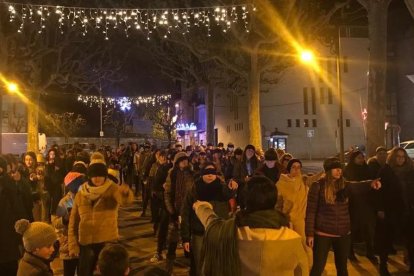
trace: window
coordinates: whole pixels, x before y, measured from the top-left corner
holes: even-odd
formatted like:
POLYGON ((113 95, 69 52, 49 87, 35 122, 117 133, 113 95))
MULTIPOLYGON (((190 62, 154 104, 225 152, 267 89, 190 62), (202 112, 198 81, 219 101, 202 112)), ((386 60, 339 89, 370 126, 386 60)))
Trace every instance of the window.
POLYGON ((317 126, 317 120, 316 119, 312 119, 312 127, 316 128, 317 126))
POLYGON ((230 133, 231 132, 231 128, 229 124, 226 128, 227 133, 230 133))
POLYGON ((347 56, 343 56, 342 58, 343 68, 343 72, 346 73, 347 73, 349 69, 348 66, 348 58, 347 56))
POLYGON ((325 102, 325 92, 323 87, 321 87, 320 90, 320 104, 324 104, 325 102))
POLYGON ((305 88, 307 87, 303 88, 303 92, 304 106, 304 114, 307 115, 308 113, 308 97, 307 88, 305 88))
POLYGON ((328 104, 333 104, 333 96, 332 89, 329 88, 328 91, 328 104))
POLYGON ((300 127, 300 119, 296 119, 296 127, 300 127))
POLYGON ((350 119, 346 119, 346 127, 350 127, 351 126, 351 122, 350 119))
POLYGON ((309 127, 309 121, 310 120, 306 119, 304 121, 304 127, 309 127))
POLYGON ((311 98, 312 104, 312 114, 315 115, 316 113, 316 95, 315 88, 312 87, 311 90, 311 94, 312 100, 311 98))
POLYGON ((238 123, 235 123, 235 131, 238 131, 238 123))
POLYGON ((290 127, 288 128, 292 127, 292 121, 293 120, 289 119, 287 121, 287 127, 290 127))

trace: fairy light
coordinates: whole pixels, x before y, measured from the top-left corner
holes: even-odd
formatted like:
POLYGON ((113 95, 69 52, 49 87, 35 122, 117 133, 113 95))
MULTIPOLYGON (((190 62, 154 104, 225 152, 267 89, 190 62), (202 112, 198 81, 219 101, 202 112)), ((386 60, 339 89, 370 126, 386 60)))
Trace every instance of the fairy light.
POLYGON ((132 106, 147 105, 161 105, 166 102, 167 102, 171 99, 171 95, 167 94, 162 95, 145 96, 127 97, 108 97, 110 96, 103 97, 92 95, 78 95, 77 100, 82 103, 90 107, 94 106, 98 106, 102 101, 102 105, 107 108, 110 107, 114 107, 119 106, 123 111, 130 110, 132 106))
POLYGON ((20 25, 17 30, 20 33, 24 31, 25 24, 37 24, 39 33, 42 33, 50 25, 45 22, 55 20, 62 35, 69 27, 78 27, 83 36, 87 35, 89 30, 93 28, 102 34, 107 41, 109 39, 113 30, 121 30, 127 38, 133 31, 142 32, 150 40, 151 34, 157 30, 162 36, 167 37, 175 29, 180 31, 184 35, 189 34, 192 28, 205 31, 207 36, 211 36, 212 22, 225 33, 235 24, 239 24, 244 27, 246 32, 249 32, 250 11, 254 11, 257 9, 252 5, 237 5, 206 7, 154 9, 96 8, 44 5, 24 4, 20 3, 0 2, 8 6, 9 22, 16 22, 20 25))

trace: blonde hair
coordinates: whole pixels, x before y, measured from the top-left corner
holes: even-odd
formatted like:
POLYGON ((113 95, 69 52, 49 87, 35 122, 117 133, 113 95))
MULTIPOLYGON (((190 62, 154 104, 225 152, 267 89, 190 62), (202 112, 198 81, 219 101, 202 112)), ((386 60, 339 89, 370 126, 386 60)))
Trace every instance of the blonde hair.
POLYGON ((345 183, 342 175, 340 179, 334 179, 331 173, 331 171, 327 171, 326 174, 325 188, 324 191, 325 199, 326 203, 331 204, 335 204, 336 200, 336 196, 337 192, 345 187, 345 183))

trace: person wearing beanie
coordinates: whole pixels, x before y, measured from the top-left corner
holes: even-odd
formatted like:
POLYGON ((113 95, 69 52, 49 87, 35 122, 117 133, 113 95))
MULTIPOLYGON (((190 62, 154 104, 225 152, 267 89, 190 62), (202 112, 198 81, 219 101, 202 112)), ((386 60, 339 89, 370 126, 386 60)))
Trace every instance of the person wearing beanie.
MULTIPOLYGON (((350 261, 357 261, 353 248, 353 243, 362 239, 366 245, 366 256, 374 263, 378 262, 374 254, 374 247, 375 227, 377 215, 376 212, 376 203, 377 193, 368 186, 366 185, 351 185, 349 189, 349 207, 350 211, 352 242, 349 257, 350 261), (365 233, 361 238, 359 233, 365 233)), ((349 161, 344 170, 344 176, 347 181, 361 181, 375 178, 366 162, 364 153, 358 150, 356 150, 350 153, 349 161)))
POLYGON ((203 225, 197 217, 192 207, 197 200, 206 201, 213 205, 213 209, 218 216, 224 219, 229 218, 229 200, 234 197, 238 186, 236 182, 232 182, 227 186, 218 176, 218 172, 214 163, 207 163, 200 173, 200 177, 196 181, 190 192, 187 193, 181 211, 181 218, 180 231, 185 251, 191 252, 191 270, 190 275, 202 275, 201 253, 205 230, 203 225))
POLYGON ((87 172, 88 181, 83 184, 75 197, 70 215, 68 230, 68 239, 69 255, 72 257, 79 257, 78 271, 78 275, 92 275, 95 268, 99 253, 107 242, 115 241, 119 239, 118 228, 118 210, 120 204, 127 204, 131 203, 133 199, 133 195, 128 186, 124 184, 120 186, 114 183, 108 176, 108 172, 105 160, 95 153, 92 156, 87 172))
POLYGON ((194 211, 205 229, 202 252, 203 260, 202 275, 290 275, 305 276, 309 275, 309 268, 306 254, 302 244, 301 237, 295 232, 289 228, 289 220, 273 207, 277 204, 277 189, 273 182, 262 176, 253 176, 246 184, 246 208, 236 213, 235 217, 225 220, 219 217, 214 211, 214 206, 207 201, 196 201, 193 205, 194 211))
POLYGON ((282 170, 282 168, 278 161, 276 152, 272 147, 265 152, 265 159, 262 165, 255 171, 255 175, 262 175, 267 177, 275 183, 278 181, 282 170))
POLYGON ((173 168, 169 170, 168 176, 166 180, 164 196, 165 206, 167 211, 170 216, 169 237, 171 237, 168 246, 167 261, 166 268, 168 272, 172 273, 173 265, 176 255, 175 251, 176 251, 178 240, 178 228, 180 211, 182 207, 186 193, 189 191, 194 184, 194 175, 189 164, 188 158, 185 152, 178 152, 174 158, 174 164, 173 168))
POLYGON ((68 245, 68 227, 70 215, 75 197, 81 186, 83 184, 87 181, 86 175, 87 171, 87 165, 82 161, 75 161, 71 170, 64 179, 64 182, 66 194, 59 202, 56 212, 56 216, 52 217, 52 222, 58 234, 60 247, 59 248, 59 255, 63 262, 64 276, 74 276, 78 266, 78 257, 74 256, 70 256, 68 245))
POLYGON ((342 165, 338 158, 329 158, 324 161, 323 165, 325 172, 325 176, 311 185, 308 195, 306 211, 305 230, 307 245, 313 249, 313 265, 310 274, 311 276, 322 275, 326 263, 328 252, 332 246, 334 252, 336 269, 338 275, 348 275, 347 266, 347 261, 351 243, 351 239, 350 234, 351 230, 349 210, 349 187, 352 185, 368 185, 377 190, 381 188, 381 184, 378 179, 372 180, 349 182, 345 181, 342 172, 342 165))
POLYGON ((25 207, 20 197, 18 186, 13 183, 7 172, 7 161, 0 155, 0 275, 16 275, 18 266, 18 261, 21 256, 19 248, 21 244, 21 239, 14 229, 15 223, 18 219, 26 218, 25 207))
POLYGON ((55 250, 54 245, 57 239, 57 235, 54 228, 47 223, 37 222, 30 223, 28 220, 23 219, 17 221, 15 225, 15 230, 22 236, 25 252, 19 264, 17 276, 38 275, 54 275, 50 267, 50 259, 55 250))

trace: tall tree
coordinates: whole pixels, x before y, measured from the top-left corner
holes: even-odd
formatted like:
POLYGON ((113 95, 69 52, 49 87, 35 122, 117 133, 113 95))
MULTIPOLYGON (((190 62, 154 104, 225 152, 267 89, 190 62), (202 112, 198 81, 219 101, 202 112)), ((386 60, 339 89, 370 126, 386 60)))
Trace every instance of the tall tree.
MULTIPOLYGON (((105 43, 102 39, 92 36, 92 39, 85 39, 77 28, 70 28, 62 34, 51 19, 45 22, 45 28, 40 28, 35 24, 26 24, 21 33, 17 33, 18 25, 8 22, 0 22, 0 38, 5 38, 0 47, 0 69, 7 68, 8 77, 16 79, 22 87, 22 98, 27 106, 27 114, 28 150, 38 152, 39 101, 40 95, 58 91, 58 93, 65 91, 84 93, 98 92, 101 79, 105 79, 105 84, 121 81, 121 77, 118 73, 127 52, 113 41, 105 43), (115 57, 113 54, 115 47, 121 55, 115 57)), ((4 8, 3 4, 0 8, 4 8)))
POLYGON ((386 75, 387 53, 387 27, 388 9, 392 0, 357 0, 367 10, 368 16, 369 42, 370 48, 368 83, 367 134, 367 153, 370 155, 374 154, 377 146, 385 144, 385 124, 386 116, 385 112, 386 108, 386 75))
POLYGON ((261 85, 268 76, 276 76, 295 62, 292 58, 301 47, 301 43, 309 43, 316 38, 329 23, 331 18, 352 0, 333 1, 328 4, 315 0, 301 0, 293 1, 289 0, 269 1, 257 1, 255 11, 250 10, 251 21, 248 27, 238 25, 233 22, 226 22, 229 28, 223 31, 212 29, 214 40, 202 34, 183 36, 177 32, 171 35, 168 39, 186 48, 202 62, 213 61, 224 70, 231 71, 233 75, 238 76, 238 87, 246 90, 248 97, 249 142, 257 147, 262 148, 262 136, 260 116, 260 95, 261 85))

